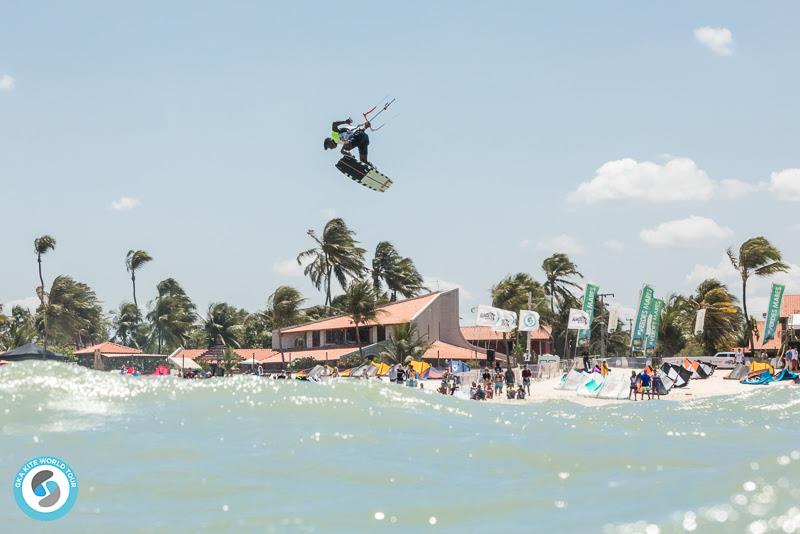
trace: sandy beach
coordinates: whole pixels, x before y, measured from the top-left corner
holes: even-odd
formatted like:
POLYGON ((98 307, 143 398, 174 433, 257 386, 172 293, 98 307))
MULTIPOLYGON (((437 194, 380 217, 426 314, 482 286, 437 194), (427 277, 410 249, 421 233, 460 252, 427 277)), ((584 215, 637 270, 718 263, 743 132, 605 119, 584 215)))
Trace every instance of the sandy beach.
MULTIPOLYGON (((762 386, 753 386, 741 384, 738 380, 727 380, 723 377, 728 376, 729 370, 719 370, 707 379, 691 380, 685 388, 673 388, 668 395, 653 398, 653 401, 664 400, 682 402, 713 397, 740 394, 762 386)), ((555 389, 560 382, 560 377, 531 383, 531 396, 523 400, 507 399, 505 394, 482 402, 522 405, 553 400, 564 400, 587 406, 596 406, 634 402, 629 400, 607 399, 579 396, 575 391, 555 389)), ((437 380, 429 380, 424 383, 424 390, 437 390, 441 382, 437 380)), ((623 373, 628 377, 632 369, 625 368, 611 368, 611 373, 623 373)), ((766 387, 789 387, 783 384, 771 384, 766 387)))

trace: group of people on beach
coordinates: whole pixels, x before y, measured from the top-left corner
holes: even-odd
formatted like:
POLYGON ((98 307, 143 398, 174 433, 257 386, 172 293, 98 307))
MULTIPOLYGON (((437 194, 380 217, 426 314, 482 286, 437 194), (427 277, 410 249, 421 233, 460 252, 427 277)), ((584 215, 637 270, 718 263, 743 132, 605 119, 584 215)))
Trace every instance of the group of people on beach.
POLYGON ((529 396, 531 392, 530 388, 532 377, 532 372, 526 364, 521 371, 522 383, 516 385, 516 377, 514 372, 509 366, 504 372, 498 361, 493 371, 490 367, 483 367, 481 371, 481 377, 480 381, 473 381, 470 390, 470 398, 474 400, 486 400, 502 396, 505 388, 505 394, 508 399, 515 399, 522 400, 529 396))
POLYGON ((648 400, 652 400, 654 396, 660 400, 660 392, 662 387, 661 380, 657 373, 648 373, 646 368, 639 372, 631 371, 629 395, 627 400, 630 400, 632 395, 634 401, 637 401, 637 393, 641 395, 643 401, 646 394, 648 396, 648 400))

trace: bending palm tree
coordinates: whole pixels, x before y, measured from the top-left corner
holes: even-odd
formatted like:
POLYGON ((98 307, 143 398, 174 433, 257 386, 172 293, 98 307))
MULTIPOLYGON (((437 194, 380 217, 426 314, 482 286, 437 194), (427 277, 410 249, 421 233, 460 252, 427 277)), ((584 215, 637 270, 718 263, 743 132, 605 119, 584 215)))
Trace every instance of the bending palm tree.
POLYGON ((41 305, 44 311, 43 328, 44 332, 43 339, 44 357, 46 357, 48 342, 48 325, 46 309, 48 299, 43 278, 42 267, 42 256, 55 248, 56 242, 54 238, 48 235, 44 235, 34 240, 34 249, 37 257, 39 280, 40 278, 40 285, 37 289, 37 294, 40 300, 41 305))
POLYGON ((583 279, 583 275, 577 269, 576 264, 572 262, 566 254, 560 253, 556 253, 543 261, 542 268, 545 274, 546 280, 544 286, 546 293, 550 296, 551 304, 551 313, 555 314, 555 301, 566 302, 573 296, 569 288, 581 289, 580 285, 568 279, 576 276, 583 279))
POLYGON ((362 325, 370 321, 374 321, 381 310, 377 309, 376 294, 374 289, 367 280, 354 280, 347 289, 343 299, 342 310, 349 315, 355 326, 356 334, 356 339, 360 355, 363 361, 363 353, 359 328, 362 325))
POLYGON ((169 348, 173 349, 179 346, 185 346, 188 340, 196 319, 195 306, 183 289, 174 279, 169 278, 157 284, 158 295, 151 311, 147 317, 151 324, 149 342, 151 346, 155 344, 159 353, 160 353, 164 344, 169 348))
POLYGON ((364 263, 365 249, 356 246, 358 242, 354 238, 354 233, 341 218, 334 218, 325 225, 320 239, 313 230, 308 230, 307 234, 316 242, 317 246, 300 253, 297 258, 298 265, 302 265, 307 261, 311 261, 305 266, 304 274, 309 277, 314 285, 318 290, 325 286, 325 306, 329 306, 331 302, 331 279, 336 278, 343 290, 347 287, 348 278, 358 278, 363 275, 366 270, 364 263))
POLYGON ((100 302, 95 293, 88 285, 75 281, 70 276, 61 275, 54 279, 49 295, 47 306, 43 310, 43 319, 48 322, 53 331, 54 336, 66 343, 73 342, 76 347, 82 347, 88 342, 94 342, 107 335, 105 320, 100 302))
POLYGON ((243 327, 240 321, 241 315, 235 308, 225 303, 212 303, 209 306, 207 315, 203 322, 203 327, 208 337, 211 346, 240 347, 239 338, 243 327))
POLYGON ((692 331, 696 314, 699 309, 706 309, 704 326, 701 340, 707 353, 713 354, 717 351, 727 347, 733 346, 736 341, 735 333, 741 327, 741 311, 736 304, 736 297, 729 292, 726 285, 715 279, 707 279, 698 285, 695 294, 688 298, 678 297, 673 305, 683 310, 684 331, 692 331))
POLYGON ((782 257, 780 251, 762 236, 749 239, 741 245, 737 256, 731 248, 727 249, 727 254, 733 266, 740 274, 742 281, 742 301, 745 318, 745 334, 749 341, 750 348, 754 351, 754 346, 751 320, 747 310, 746 295, 747 281, 752 276, 766 277, 779 272, 788 272, 789 266, 781 261, 782 257))
POLYGON ((398 292, 405 298, 414 297, 424 289, 424 282, 411 259, 400 256, 392 244, 387 241, 382 241, 377 245, 372 263, 372 275, 373 287, 377 295, 381 293, 382 287, 382 282, 385 282, 390 293, 390 301, 396 301, 398 292))
POLYGON ((278 339, 278 346, 281 357, 282 368, 285 368, 285 360, 281 332, 282 329, 297 323, 301 321, 302 315, 300 307, 305 300, 297 289, 287 286, 279 286, 269 298, 268 306, 269 306, 268 314, 274 327, 277 331, 278 339))
MULTIPOLYGON (((539 303, 543 301, 544 297, 544 292, 541 285, 537 282, 529 275, 525 273, 519 273, 507 276, 491 289, 492 305, 499 308, 516 312, 527 308, 529 295, 530 294, 532 301, 539 303)), ((503 332, 503 337, 508 366, 510 366, 510 354, 507 338, 507 333, 503 332)))
POLYGON ((131 273, 131 277, 133 290, 133 298, 134 304, 138 309, 138 304, 136 296, 136 292, 135 277, 136 271, 142 267, 153 259, 145 250, 129 250, 126 256, 126 268, 129 273, 131 273))

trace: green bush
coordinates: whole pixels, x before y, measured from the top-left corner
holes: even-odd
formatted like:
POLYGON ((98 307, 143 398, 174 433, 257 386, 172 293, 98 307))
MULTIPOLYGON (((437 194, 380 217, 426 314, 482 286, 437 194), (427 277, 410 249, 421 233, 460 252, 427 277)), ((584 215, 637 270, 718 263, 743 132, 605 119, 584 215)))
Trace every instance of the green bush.
POLYGON ((301 357, 290 362, 289 369, 293 371, 298 371, 311 368, 315 366, 318 362, 314 358, 310 357, 301 357))

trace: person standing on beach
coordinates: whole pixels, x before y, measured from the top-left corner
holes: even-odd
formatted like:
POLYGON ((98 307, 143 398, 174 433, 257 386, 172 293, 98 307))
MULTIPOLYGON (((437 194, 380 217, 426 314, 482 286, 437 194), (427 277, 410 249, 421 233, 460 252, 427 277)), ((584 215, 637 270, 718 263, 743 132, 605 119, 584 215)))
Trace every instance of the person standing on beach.
POLYGON ((513 371, 510 367, 507 368, 504 375, 505 380, 505 384, 508 391, 513 391, 513 387, 515 383, 515 375, 513 371))
POLYGON ((606 359, 602 361, 601 369, 601 373, 603 377, 606 377, 609 371, 609 370, 606 359))
POLYGON ((628 399, 629 400, 631 399, 631 395, 633 395, 633 400, 635 401, 637 400, 636 396, 636 392, 639 380, 635 371, 631 371, 630 384, 629 394, 628 399))
POLYGON ((503 375, 499 372, 495 372, 494 381, 494 393, 496 397, 502 394, 503 386, 503 375))
POLYGON ((589 352, 585 350, 582 354, 583 363, 584 371, 588 373, 589 371, 590 373, 590 363, 589 352))
POLYGON ((527 364, 526 364, 522 372, 522 382, 528 396, 532 395, 531 394, 530 385, 531 385, 532 373, 527 364))
POLYGON ((649 374, 644 369, 639 375, 639 380, 641 387, 641 400, 644 400, 645 392, 648 396, 648 400, 652 400, 651 383, 651 378, 649 374))

